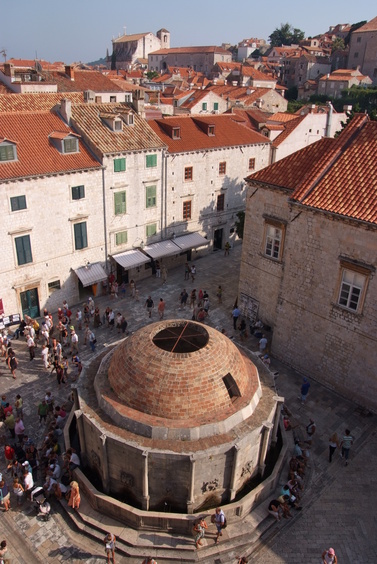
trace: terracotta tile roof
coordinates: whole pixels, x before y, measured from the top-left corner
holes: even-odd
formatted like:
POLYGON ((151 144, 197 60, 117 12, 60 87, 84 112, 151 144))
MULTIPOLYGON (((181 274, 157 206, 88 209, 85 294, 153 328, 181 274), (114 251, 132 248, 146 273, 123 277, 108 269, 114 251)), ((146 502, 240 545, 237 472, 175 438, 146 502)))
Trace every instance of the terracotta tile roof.
POLYGON ((241 67, 241 63, 233 62, 217 62, 216 65, 220 70, 225 71, 239 70, 241 67))
POLYGON ((294 131, 301 122, 305 119, 306 115, 302 115, 304 116, 295 117, 297 118, 293 120, 287 121, 282 125, 284 125, 284 129, 273 142, 273 147, 278 147, 284 140, 288 138, 290 134, 294 131))
POLYGON ((374 18, 365 24, 361 27, 356 30, 356 33, 362 32, 377 31, 377 17, 374 18))
POLYGON ((238 108, 233 107, 227 112, 239 117, 243 120, 245 125, 255 130, 259 130, 259 127, 265 125, 268 120, 273 116, 273 114, 256 109, 252 109, 246 110, 238 108))
POLYGON ((110 79, 114 84, 117 88, 117 91, 122 90, 125 92, 132 92, 138 90, 144 91, 144 93, 147 89, 139 85, 136 85, 132 83, 128 82, 121 78, 116 79, 116 78, 109 77, 110 79))
POLYGON ((213 46, 195 46, 191 47, 179 47, 167 49, 163 49, 157 50, 149 54, 156 55, 178 54, 201 53, 207 53, 226 54, 230 55, 231 53, 221 47, 213 46))
POLYGON ((280 123, 284 123, 293 120, 297 118, 297 116, 298 115, 281 112, 277 112, 271 116, 270 121, 278 122, 280 123))
POLYGON ((152 32, 147 32, 143 33, 127 35, 124 35, 120 37, 113 40, 113 43, 120 43, 137 41, 141 39, 147 35, 152 32))
MULTIPOLYGON (((195 90, 191 91, 189 96, 186 101, 182 103, 180 107, 183 108, 190 109, 200 102, 203 99, 207 98, 209 94, 209 92, 205 90, 195 90)), ((184 93, 187 97, 188 91, 184 93)))
POLYGON ((134 125, 130 126, 124 124, 122 131, 113 132, 102 120, 99 115, 102 112, 112 112, 116 115, 130 112, 130 107, 126 104, 82 104, 80 105, 72 105, 72 122, 74 126, 82 136, 90 140, 99 150, 103 154, 119 153, 137 150, 145 150, 150 149, 163 148, 164 145, 161 140, 148 125, 148 123, 135 113, 134 116, 134 125))
POLYGON ((189 151, 206 150, 227 147, 257 144, 261 143, 266 144, 270 141, 264 136, 252 130, 239 122, 239 118, 228 115, 224 115, 209 117, 179 116, 168 117, 161 120, 154 120, 149 123, 155 132, 168 147, 169 153, 180 153, 189 151), (180 127, 180 139, 172 139, 170 132, 175 127, 180 127), (215 125, 215 135, 208 135, 205 129, 210 125, 215 125))
POLYGON ((351 218, 377 224, 377 193, 376 174, 377 152, 377 122, 371 121, 365 114, 356 114, 337 139, 325 138, 283 159, 248 177, 249 181, 287 189, 291 191, 290 200, 318 209, 351 218))
POLYGON ((244 76, 250 77, 254 80, 260 80, 271 81, 271 77, 257 69, 253 67, 245 65, 243 65, 241 69, 241 74, 244 76))
POLYGON ((36 176, 60 173, 100 167, 99 163, 86 148, 79 138, 80 153, 61 154, 50 139, 52 133, 60 132, 63 138, 71 133, 75 134, 73 130, 65 125, 63 121, 52 111, 13 112, 0 112, 0 137, 8 137, 17 143, 17 161, 1 161, 0 166, 0 177, 1 181, 23 177, 36 176))
MULTIPOLYGON (((61 93, 36 93, 16 94, 14 93, 10 95, 0 95, 0 112, 12 112, 35 111, 50 110, 59 103, 63 97, 61 93)), ((74 103, 84 103, 83 92, 77 93, 68 93, 64 94, 64 97, 70 99, 74 103)))
POLYGON ((55 71, 41 72, 45 78, 45 80, 51 83, 57 84, 58 92, 82 92, 86 90, 91 90, 95 92, 114 92, 119 91, 111 80, 105 75, 97 71, 91 70, 79 70, 73 69, 73 80, 64 72, 55 71))

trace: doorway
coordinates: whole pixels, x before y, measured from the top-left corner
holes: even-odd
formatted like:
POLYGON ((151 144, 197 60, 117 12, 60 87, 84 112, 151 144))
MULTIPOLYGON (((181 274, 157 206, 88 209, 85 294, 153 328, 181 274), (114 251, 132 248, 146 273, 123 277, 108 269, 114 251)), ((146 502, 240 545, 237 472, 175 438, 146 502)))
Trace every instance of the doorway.
POLYGON ((214 235, 213 250, 220 250, 222 249, 223 237, 223 228, 222 228, 214 231, 214 235))
POLYGON ((21 305, 23 319, 26 315, 34 319, 40 316, 39 302, 38 293, 38 288, 34 288, 20 293, 21 305))

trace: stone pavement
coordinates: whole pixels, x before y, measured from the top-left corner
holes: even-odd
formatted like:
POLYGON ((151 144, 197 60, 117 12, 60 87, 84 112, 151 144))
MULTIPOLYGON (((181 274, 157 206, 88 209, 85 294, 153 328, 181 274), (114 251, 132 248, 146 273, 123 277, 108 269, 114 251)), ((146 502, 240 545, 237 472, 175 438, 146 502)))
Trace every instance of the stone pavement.
MULTIPOLYGON (((276 382, 278 393, 286 398, 286 403, 303 432, 310 416, 317 422, 317 431, 313 441, 307 487, 303 500, 304 509, 291 520, 274 525, 260 541, 250 561, 268 563, 318 563, 323 549, 334 546, 340 562, 377 563, 377 550, 374 536, 376 521, 373 509, 376 503, 377 489, 373 470, 377 464, 376 431, 376 418, 313 381, 306 405, 302 407, 298 399, 301 377, 272 358, 271 370, 279 372, 276 382), (345 468, 336 452, 331 466, 327 460, 328 437, 335 430, 341 436, 347 425, 355 439, 349 466, 345 468)), ((157 306, 160 296, 167 302, 165 318, 191 318, 189 307, 185 311, 179 310, 179 294, 185 286, 189 294, 193 287, 209 291, 211 307, 207 324, 219 329, 225 328, 229 336, 233 337, 231 311, 237 295, 241 250, 241 245, 232 250, 230 256, 225 257, 221 251, 196 260, 197 277, 194 283, 184 280, 184 266, 169 271, 167 283, 163 286, 161 279, 152 278, 139 283, 140 301, 134 302, 127 291, 125 299, 112 299, 108 296, 94 298, 103 313, 107 305, 126 315, 131 332, 150 322, 143 304, 150 293, 156 305, 151 321, 158 321, 157 306), (217 303, 216 291, 220 283, 223 289, 222 305, 217 303)), ((52 518, 46 523, 38 520, 31 506, 25 502, 21 510, 13 510, 1 516, 3 537, 7 538, 12 563, 49 562, 79 562, 85 560, 91 564, 105 561, 104 547, 72 529, 58 504, 54 504, 52 518)), ((24 400, 24 421, 28 435, 40 443, 45 430, 38 427, 37 406, 47 389, 51 389, 57 402, 63 402, 69 394, 69 384, 58 389, 55 377, 45 372, 37 350, 36 360, 29 362, 25 341, 19 340, 13 343, 19 363, 17 380, 13 380, 3 365, 0 370, 0 395, 6 394, 12 405, 16 394, 20 393, 24 400)), ((121 337, 115 329, 101 328, 96 331, 98 352, 121 337)), ((79 342, 79 354, 84 364, 94 355, 89 347, 79 342)), ((244 345, 251 351, 257 351, 257 339, 249 336, 244 345)), ((0 471, 4 471, 4 462, 0 460, 0 471)), ((235 334, 235 341, 239 343, 239 335, 235 334)), ((127 561, 119 556, 117 562, 127 561)))

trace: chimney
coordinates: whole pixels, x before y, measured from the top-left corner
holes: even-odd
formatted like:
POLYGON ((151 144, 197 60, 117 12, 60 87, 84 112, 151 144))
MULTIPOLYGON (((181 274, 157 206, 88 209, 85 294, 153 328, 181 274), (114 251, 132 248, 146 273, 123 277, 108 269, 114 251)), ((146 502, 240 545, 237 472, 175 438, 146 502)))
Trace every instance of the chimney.
POLYGON ((71 81, 74 81, 74 70, 72 65, 65 65, 65 74, 69 77, 71 81))
POLYGON ((60 105, 60 113, 62 116, 65 122, 69 125, 71 125, 71 100, 62 98, 60 105))
POLYGON ((14 65, 10 63, 4 63, 4 75, 10 77, 12 80, 13 82, 14 78, 14 65))
POLYGON ((309 106, 309 112, 310 114, 314 113, 316 106, 317 105, 313 104, 309 106))
POLYGON ((325 137, 331 137, 331 129, 332 121, 333 109, 334 109, 330 101, 328 101, 327 100, 326 105, 328 108, 328 110, 326 122, 325 137))

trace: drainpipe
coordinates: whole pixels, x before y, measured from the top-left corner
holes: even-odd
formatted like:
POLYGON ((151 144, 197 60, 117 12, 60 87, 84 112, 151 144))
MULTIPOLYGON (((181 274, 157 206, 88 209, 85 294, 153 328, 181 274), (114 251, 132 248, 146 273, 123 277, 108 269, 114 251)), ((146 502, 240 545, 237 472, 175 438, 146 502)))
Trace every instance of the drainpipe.
POLYGON ((105 259, 105 269, 108 274, 108 255, 107 236, 107 232, 106 211, 106 204, 105 183, 105 171, 106 167, 102 166, 102 189, 103 205, 103 209, 104 231, 104 237, 105 259))
POLYGON ((167 175, 168 157, 167 153, 164 149, 163 152, 163 160, 164 164, 163 179, 164 201, 162 210, 163 214, 164 234, 165 239, 167 236, 167 175))
POLYGON ((326 127, 325 133, 325 137, 331 137, 331 128, 333 111, 333 107, 331 102, 327 100, 326 104, 329 110, 327 114, 326 127))

